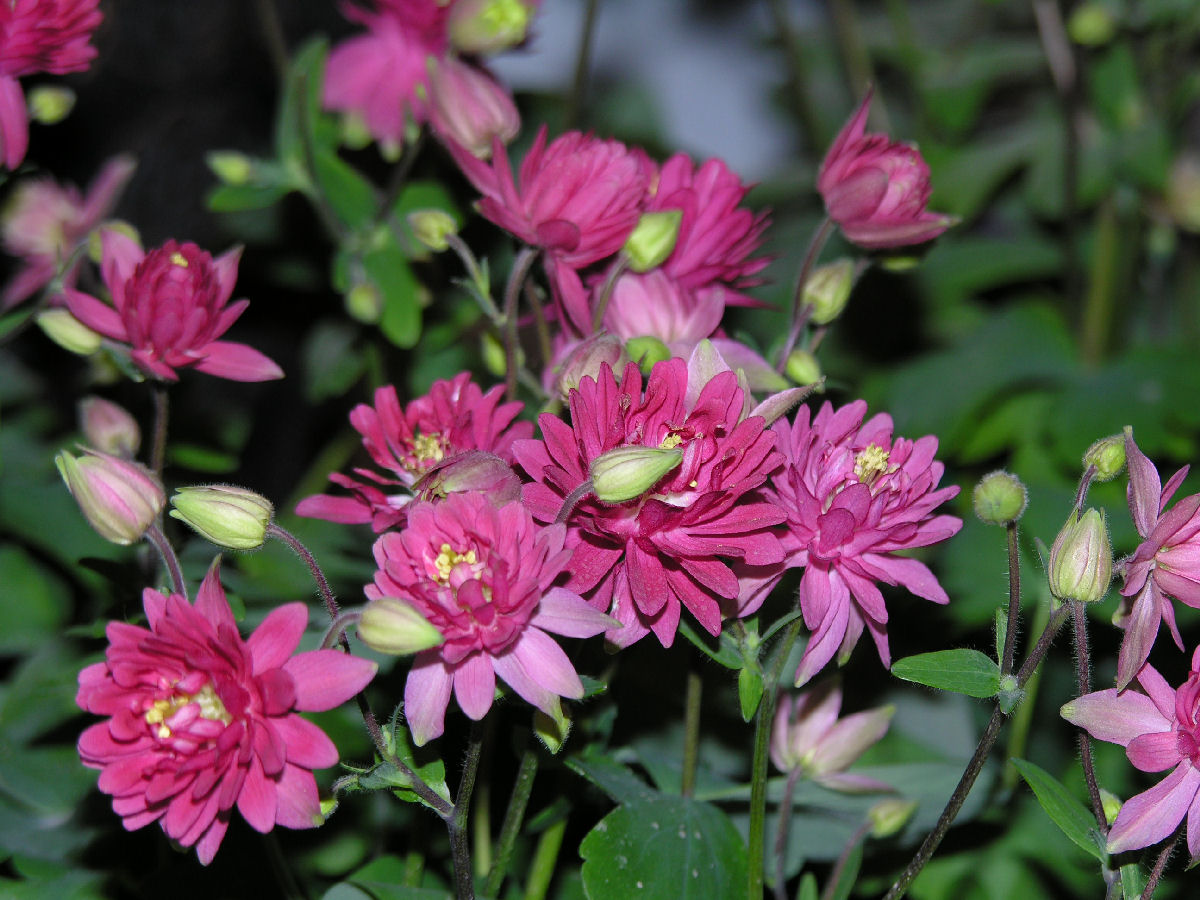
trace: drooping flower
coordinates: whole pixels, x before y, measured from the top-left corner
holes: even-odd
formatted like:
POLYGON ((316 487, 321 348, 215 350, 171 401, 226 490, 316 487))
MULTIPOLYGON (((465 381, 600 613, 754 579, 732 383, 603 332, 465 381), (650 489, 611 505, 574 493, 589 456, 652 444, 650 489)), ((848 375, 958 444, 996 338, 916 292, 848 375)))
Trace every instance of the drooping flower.
POLYGON ((687 361, 676 358, 656 363, 645 386, 636 364, 628 364, 618 385, 610 366, 602 363, 599 378, 584 377, 570 394, 570 424, 546 413, 539 420, 544 440, 519 441, 514 448, 516 459, 534 481, 525 487, 524 500, 540 521, 555 521, 567 498, 588 480, 592 461, 621 446, 682 450, 682 462, 639 497, 611 505, 586 496, 575 505, 566 520, 574 553, 568 585, 619 621, 622 627, 608 631, 607 640, 626 647, 652 631, 665 647, 673 642, 683 606, 712 634, 720 633, 722 615, 731 612, 740 587, 726 560, 743 560, 752 565, 768 565, 782 560, 782 547, 769 529, 784 519, 782 511, 750 495, 782 461, 761 415, 747 415, 746 399, 733 371, 705 371, 707 361, 717 357, 706 344, 687 361))
POLYGON ((520 130, 520 117, 511 96, 492 76, 480 68, 452 57, 448 57, 432 66, 429 78, 430 122, 434 132, 444 141, 459 145, 476 157, 485 158, 491 156, 494 140, 506 145, 520 130))
POLYGON ((78 458, 66 451, 59 452, 55 461, 63 480, 91 526, 105 539, 121 545, 128 545, 140 540, 165 505, 165 495, 161 482, 148 469, 136 462, 113 455, 84 448, 84 455, 78 458))
POLYGON ((375 392, 375 405, 359 404, 350 414, 350 422, 363 437, 364 448, 384 474, 365 468, 355 468, 353 476, 331 473, 330 481, 351 491, 353 496, 316 495, 303 500, 295 510, 300 515, 349 524, 371 523, 376 534, 404 523, 416 483, 436 466, 466 452, 478 450, 497 455, 505 462, 512 462, 513 442, 532 435, 532 423, 514 421, 524 405, 519 402, 501 403, 504 387, 496 386, 485 393, 470 379, 470 374, 463 371, 450 380, 435 381, 428 394, 401 406, 395 387, 386 385, 375 392))
MULTIPOLYGON (((786 567, 804 566, 798 597, 806 626, 813 632, 795 675, 798 686, 808 681, 838 653, 844 659, 855 646, 864 628, 870 632, 884 666, 891 666, 887 635, 888 611, 876 582, 903 586, 916 595, 940 604, 949 599, 930 570, 918 560, 895 555, 896 551, 931 545, 955 535, 963 524, 958 517, 934 514, 935 508, 958 493, 956 485, 938 489, 944 466, 934 460, 938 439, 928 435, 915 441, 894 437, 891 417, 880 413, 864 423, 867 403, 858 400, 836 411, 826 402, 811 421, 808 407, 800 409, 792 426, 781 420, 773 426, 786 461, 763 492, 787 515, 786 567)), ((743 580, 743 614, 756 607, 778 580, 777 572, 756 584, 750 577, 743 580)))
POLYGON ((209 864, 220 846, 235 806, 252 827, 264 833, 276 825, 308 829, 322 823, 322 814, 312 770, 335 765, 339 752, 323 731, 296 713, 332 709, 359 692, 374 676, 376 663, 334 650, 314 650, 293 655, 305 629, 308 615, 304 604, 294 603, 275 608, 247 641, 241 638, 214 565, 204 580, 193 606, 184 596, 147 589, 143 596, 147 628, 114 621, 108 625, 106 659, 81 671, 76 702, 83 710, 110 718, 86 728, 77 745, 83 764, 101 770, 99 789, 113 797, 113 808, 130 831, 158 821, 167 835, 185 847, 195 847, 201 863, 209 864))
POLYGON ((1108 834, 1107 850, 1112 854, 1147 847, 1169 837, 1187 816, 1187 845, 1193 857, 1200 852, 1200 647, 1193 654, 1189 678, 1175 691, 1149 663, 1141 666, 1135 678, 1142 691, 1109 689, 1084 695, 1062 706, 1061 716, 1089 732, 1094 738, 1124 746, 1130 763, 1143 772, 1173 771, 1154 787, 1124 802, 1108 834))
POLYGON ((98 8, 98 0, 10 0, 0 4, 0 161, 13 170, 23 161, 28 145, 28 114, 23 93, 17 78, 36 73, 63 74, 85 70, 97 53, 90 43, 91 37, 103 18, 98 8))
POLYGON ((1120 594, 1133 601, 1126 601, 1121 623, 1126 632, 1119 654, 1117 682, 1119 690, 1126 686, 1146 661, 1157 635, 1160 621, 1166 622, 1175 643, 1182 651, 1183 645, 1169 598, 1173 597, 1190 606, 1200 608, 1200 493, 1178 501, 1168 513, 1166 506, 1188 473, 1189 467, 1180 468, 1163 487, 1155 465, 1138 449, 1130 429, 1125 436, 1125 451, 1129 472, 1128 503, 1135 527, 1143 540, 1132 556, 1121 561, 1117 566, 1125 581, 1120 594))
POLYGON ((406 683, 404 712, 417 746, 441 735, 451 694, 468 717, 479 721, 491 708, 497 675, 525 700, 550 716, 560 716, 559 698, 581 698, 584 690, 572 663, 548 632, 573 637, 593 637, 613 623, 569 589, 553 586, 572 555, 564 546, 565 530, 561 525, 538 527, 520 501, 497 508, 483 494, 453 494, 437 505, 418 501, 411 508, 403 531, 384 534, 373 548, 379 570, 366 591, 368 598, 398 597, 410 603, 445 639, 441 645, 418 654, 406 683))
POLYGON ((926 206, 931 191, 929 169, 915 146, 892 141, 885 134, 866 134, 865 129, 871 98, 870 90, 859 108, 839 133, 826 155, 818 174, 817 187, 824 200, 828 215, 841 229, 846 239, 867 249, 889 248, 921 243, 934 239, 956 222, 954 217, 927 211, 926 206))
POLYGON ((191 243, 169 242, 146 253, 133 238, 110 228, 102 234, 102 277, 112 296, 113 307, 79 290, 69 289, 64 294, 68 308, 83 324, 112 339, 129 345, 132 360, 147 374, 168 381, 178 380, 177 368, 192 366, 205 373, 240 381, 260 381, 281 378, 284 372, 264 354, 244 344, 219 340, 250 303, 243 299, 228 305, 236 280, 240 248, 233 249, 214 260, 210 254, 191 243))
MULTIPOLYGON (((61 185, 49 178, 36 178, 22 182, 16 189, 4 213, 2 230, 5 252, 22 260, 21 268, 0 294, 0 309, 7 309, 21 302, 51 282, 64 264, 111 211, 136 165, 130 157, 120 156, 108 161, 90 185, 84 197, 74 185, 61 185)), ((82 260, 81 256, 61 272, 63 286, 74 287, 82 260)))

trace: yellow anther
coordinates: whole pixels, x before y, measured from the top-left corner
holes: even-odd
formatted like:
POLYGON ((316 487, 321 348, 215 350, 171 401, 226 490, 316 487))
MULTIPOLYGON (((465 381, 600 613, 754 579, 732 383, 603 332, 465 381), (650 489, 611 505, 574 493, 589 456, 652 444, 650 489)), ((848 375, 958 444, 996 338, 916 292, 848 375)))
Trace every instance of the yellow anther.
POLYGON ((673 449, 683 443, 683 439, 676 433, 669 433, 659 445, 659 449, 673 449))
POLYGON ((210 684, 205 684, 197 693, 190 695, 178 694, 171 697, 154 701, 144 714, 145 721, 150 725, 157 725, 156 735, 162 739, 170 738, 172 731, 166 723, 178 710, 191 703, 197 703, 200 708, 200 717, 214 721, 220 721, 227 725, 232 721, 232 717, 210 684))
POLYGON ((871 443, 857 455, 854 469, 855 475, 860 483, 871 486, 879 476, 888 472, 888 466, 889 452, 875 444, 871 443))
POLYGON ((448 543, 443 543, 440 548, 440 553, 433 562, 438 572, 437 580, 441 583, 447 583, 454 567, 462 562, 472 566, 478 561, 474 548, 464 554, 456 552, 448 543))
POLYGON ((435 434, 427 435, 417 434, 412 441, 413 454, 423 467, 439 462, 444 458, 444 454, 439 435, 435 434))
POLYGON ((170 260, 173 264, 184 268, 188 268, 189 264, 185 256, 177 251, 170 255, 170 260))

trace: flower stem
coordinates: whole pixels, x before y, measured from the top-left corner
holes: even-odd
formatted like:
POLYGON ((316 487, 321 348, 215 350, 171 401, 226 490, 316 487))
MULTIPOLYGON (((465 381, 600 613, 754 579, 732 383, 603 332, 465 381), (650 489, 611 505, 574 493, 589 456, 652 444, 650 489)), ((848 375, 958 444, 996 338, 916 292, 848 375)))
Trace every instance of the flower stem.
POLYGON ((622 253, 617 255, 617 260, 610 270, 602 286, 596 308, 593 314, 592 333, 598 333, 602 330, 603 320, 617 281, 629 269, 629 257, 622 253))
POLYGON ((445 237, 447 244, 459 258, 466 270, 469 281, 474 290, 470 292, 474 297, 484 313, 492 323, 497 324, 501 321, 501 313, 490 296, 490 287, 473 253, 463 240, 457 235, 448 233, 445 237))
POLYGON ((1015 649, 1015 638, 1018 625, 1021 598, 1019 549, 1016 521, 1008 523, 1006 529, 1008 558, 1009 594, 1005 640, 1000 665, 1001 676, 1010 674, 1012 668, 1015 649))
POLYGON ((173 593, 187 597, 186 587, 179 561, 171 545, 160 528, 157 524, 151 524, 143 535, 156 549, 171 580, 173 593))
POLYGON ((169 398, 167 386, 161 383, 155 382, 152 390, 154 413, 150 462, 151 469, 157 479, 162 480, 165 463, 165 455, 169 414, 169 398))
POLYGON ((566 829, 567 820, 566 815, 545 829, 537 845, 526 884, 524 900, 544 900, 554 875, 558 856, 566 829))
POLYGON ((833 220, 826 216, 814 233, 798 274, 794 291, 791 315, 791 324, 787 339, 780 352, 776 366, 776 371, 781 373, 785 370, 788 357, 796 345, 809 317, 810 310, 804 303, 804 289, 816 260, 835 227, 833 220))
POLYGON ((775 844, 775 876, 774 893, 776 900, 786 900, 785 868, 787 845, 792 815, 795 788, 802 771, 798 766, 789 773, 780 807, 775 844))
MULTIPOLYGON (((1085 608, 1083 603, 1072 599, 1070 606, 1073 619, 1076 660, 1078 696, 1082 697, 1091 692, 1091 675, 1089 649, 1085 608)), ((1108 827, 1094 767, 1091 749, 1090 737, 1085 729, 1079 727, 1079 744, 1084 775, 1093 809, 1101 834, 1107 834, 1108 827)))
POLYGON ((685 739, 681 779, 681 795, 690 798, 694 792, 699 751, 701 702, 703 683, 700 675, 694 671, 689 669, 687 676, 685 708, 685 739))
POLYGON ((454 815, 446 820, 453 858, 457 900, 474 900, 474 887, 467 827, 472 793, 482 751, 482 728, 478 722, 473 722, 467 748, 463 771, 454 805, 454 815))
POLYGON ((825 890, 821 893, 821 900, 832 900, 836 893, 839 882, 846 868, 850 856, 872 829, 873 825, 869 820, 861 825, 849 838, 833 868, 829 874, 825 890))
POLYGON ((498 896, 510 863, 516 840, 520 831, 538 768, 538 756, 535 748, 527 748, 522 757, 507 810, 502 825, 494 860, 485 885, 484 894, 490 897, 498 896))
POLYGON ((564 498, 563 504, 555 520, 555 524, 561 524, 565 523, 578 503, 592 492, 593 488, 593 484, 590 478, 586 480, 564 498))
POLYGON ((591 54, 599 0, 587 0, 584 21, 580 37, 571 92, 568 97, 567 109, 565 117, 565 128, 570 129, 577 127, 580 121, 583 107, 585 103, 591 63, 591 54))
POLYGON ((308 566, 320 593, 332 622, 336 622, 340 613, 340 608, 328 583, 318 563, 308 549, 293 535, 272 521, 266 528, 266 537, 275 537, 289 546, 301 559, 308 566))
POLYGON ((340 614, 333 622, 321 644, 321 649, 331 649, 335 644, 339 644, 344 637, 346 628, 360 621, 362 616, 361 612, 346 612, 340 614))
POLYGON ((1157 858, 1139 900, 1152 900, 1153 895, 1165 869, 1166 864, 1176 847, 1183 832, 1180 828, 1157 858))
POLYGON ((539 253, 538 248, 524 247, 515 261, 505 290, 503 319, 504 323, 504 340, 506 363, 505 377, 506 387, 506 399, 511 401, 516 399, 519 347, 517 313, 519 297, 530 268, 539 253))

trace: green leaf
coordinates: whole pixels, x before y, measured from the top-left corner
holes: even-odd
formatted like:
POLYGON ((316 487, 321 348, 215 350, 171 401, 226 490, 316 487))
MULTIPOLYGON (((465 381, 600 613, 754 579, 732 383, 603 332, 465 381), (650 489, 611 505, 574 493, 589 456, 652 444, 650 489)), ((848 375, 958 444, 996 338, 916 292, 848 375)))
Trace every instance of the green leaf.
POLYGON ((910 656, 895 662, 890 671, 899 678, 938 689, 956 692, 979 698, 993 697, 999 689, 1000 674, 998 663, 979 651, 968 649, 954 649, 910 656))
POLYGON ((653 900, 702 900, 739 896, 747 877, 746 849, 742 839, 728 817, 717 807, 690 798, 658 794, 644 800, 622 806, 608 815, 586 835, 580 847, 584 887, 590 900, 626 900, 631 896, 653 900))
POLYGON ((1124 897, 1130 900, 1141 897, 1146 885, 1147 874, 1140 864, 1133 862, 1120 867, 1120 872, 1124 897))
MULTIPOLYGON (((448 802, 452 802, 445 778, 445 768, 442 760, 434 756, 429 748, 414 748, 407 728, 400 724, 400 708, 397 709, 385 730, 385 738, 393 753, 436 793, 448 802)), ((391 790, 399 799, 428 805, 412 788, 413 781, 395 765, 381 760, 367 770, 353 770, 358 776, 344 786, 346 790, 391 790)))
MULTIPOLYGON (((310 141, 315 154, 319 137, 326 138, 325 133, 319 133, 318 124, 321 114, 321 95, 327 44, 323 38, 318 38, 305 45, 294 56, 287 75, 276 122, 276 153, 285 170, 290 173, 302 173, 307 169, 305 143, 310 141)), ((333 140, 323 142, 331 150, 336 144, 336 135, 333 140)))
POLYGON ((796 900, 818 900, 818 884, 815 875, 811 872, 807 872, 802 876, 798 892, 797 891, 796 900))
POLYGON ((421 336, 421 287, 410 269, 406 256, 396 242, 394 236, 389 233, 381 246, 364 253, 361 260, 365 273, 381 293, 383 308, 380 329, 386 338, 397 346, 406 349, 414 347, 421 336))
POLYGON ((252 184, 229 185, 223 184, 216 187, 208 194, 205 201, 209 209, 214 212, 234 212, 263 209, 272 206, 289 193, 291 188, 282 184, 270 184, 266 185, 252 184))
POLYGON ((364 354, 356 350, 357 328, 341 320, 331 320, 315 324, 305 341, 303 350, 305 395, 310 402, 316 403, 345 394, 363 373, 366 363, 364 354))
POLYGON ((313 164, 316 188, 324 197, 329 206, 343 223, 353 230, 360 230, 369 224, 376 214, 378 205, 375 190, 371 183, 353 167, 344 161, 331 149, 315 156, 313 164))
POLYGON ((753 665, 748 665, 740 671, 738 679, 739 702, 743 719, 747 723, 751 721, 758 707, 764 691, 764 677, 756 661, 753 665))
POLYGON ((689 623, 681 620, 679 626, 679 631, 690 643, 715 662, 729 669, 738 670, 743 666, 743 659, 733 640, 728 638, 726 634, 722 633, 717 650, 713 650, 706 637, 696 632, 689 623))
POLYGON ((40 644, 56 636, 69 615, 70 597, 67 587, 58 576, 16 545, 0 545, 0 585, 4 586, 5 603, 0 603, 0 652, 22 651, 40 644))
POLYGON ((611 756, 595 751, 589 751, 581 755, 568 757, 565 761, 568 767, 601 789, 618 803, 627 803, 641 801, 654 795, 654 791, 628 768, 611 756))
POLYGON ((239 468, 240 462, 236 454, 192 444, 171 444, 168 449, 168 459, 173 464, 198 473, 221 474, 233 472, 239 468))
POLYGON ((1109 857, 1103 841, 1097 829, 1094 817, 1062 784, 1047 772, 1035 764, 1025 760, 1014 758, 1010 761, 1033 791, 1039 803, 1049 817, 1074 844, 1103 863, 1109 857))

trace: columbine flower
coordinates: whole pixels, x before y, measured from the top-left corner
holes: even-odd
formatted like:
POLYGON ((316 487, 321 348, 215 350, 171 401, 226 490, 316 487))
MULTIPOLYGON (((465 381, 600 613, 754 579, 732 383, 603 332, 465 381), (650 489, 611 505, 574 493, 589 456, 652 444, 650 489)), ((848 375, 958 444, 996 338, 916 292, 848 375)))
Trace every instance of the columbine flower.
POLYGON ((525 502, 541 521, 555 521, 567 497, 588 479, 591 463, 603 454, 620 447, 679 449, 683 455, 681 463, 642 495, 613 505, 586 496, 574 506, 567 520, 575 553, 568 585, 622 624, 605 636, 618 646, 628 646, 652 630, 664 647, 672 644, 684 606, 710 634, 719 634, 723 610, 730 613, 739 589, 738 580, 722 557, 764 566, 782 560, 781 546, 768 529, 784 520, 781 511, 748 495, 780 462, 773 436, 760 415, 745 416, 745 398, 733 371, 705 372, 705 354, 698 350, 688 362, 677 358, 655 364, 645 387, 636 364, 628 364, 618 386, 611 368, 602 363, 599 378, 584 377, 570 395, 571 425, 546 413, 539 420, 544 440, 519 441, 514 448, 516 459, 535 482, 525 487, 525 502))
POLYGON ((780 771, 787 773, 799 771, 800 775, 830 789, 848 792, 885 791, 894 790, 890 785, 865 776, 848 774, 844 771, 887 733, 894 710, 892 706, 880 707, 838 719, 842 701, 842 689, 834 680, 801 694, 781 696, 775 715, 770 745, 771 760, 780 771))
POLYGON ((162 380, 177 381, 176 368, 191 366, 205 373, 240 381, 259 381, 282 378, 282 370, 262 353, 244 344, 218 340, 249 305, 244 299, 227 306, 235 285, 240 247, 215 258, 192 243, 179 244, 172 240, 160 247, 145 253, 131 237, 112 229, 102 231, 102 276, 113 298, 113 308, 90 295, 71 289, 64 292, 68 308, 81 322, 105 336, 130 345, 132 360, 145 372, 162 380))
MULTIPOLYGON (((914 441, 893 437, 891 416, 880 414, 863 423, 867 405, 858 400, 836 411, 826 402, 811 423, 807 406, 798 412, 794 426, 782 421, 773 426, 786 461, 764 492, 787 515, 786 566, 805 566, 798 598, 806 626, 813 632, 795 675, 798 686, 808 681, 837 654, 847 658, 866 626, 874 640, 884 666, 891 666, 887 635, 888 612, 876 582, 902 585, 916 595, 940 604, 949 599, 928 568, 915 559, 893 555, 895 551, 931 545, 957 534, 963 522, 954 516, 932 514, 935 508, 958 493, 956 486, 937 489, 944 467, 934 460, 938 440, 930 435, 914 441)), ((779 577, 765 579, 755 592, 752 580, 744 579, 743 613, 755 608, 779 577)))
POLYGON ((364 447, 385 475, 363 467, 353 470, 359 478, 332 472, 329 480, 354 492, 352 497, 316 495, 303 500, 295 510, 300 515, 348 524, 370 523, 377 534, 404 522, 416 483, 440 464, 468 451, 481 450, 498 456, 505 462, 512 462, 512 443, 533 433, 531 423, 513 422, 523 407, 521 402, 500 403, 504 388, 498 385, 484 394, 465 371, 452 379, 435 381, 428 394, 414 400, 402 408, 393 385, 376 390, 374 407, 361 403, 350 414, 351 424, 362 434, 364 447))
POLYGON ((1163 487, 1154 464, 1136 447, 1131 430, 1126 433, 1126 456, 1129 472, 1128 502, 1133 521, 1143 541, 1132 556, 1118 563, 1125 582, 1120 594, 1127 598, 1133 597, 1131 607, 1124 611, 1121 624, 1127 630, 1119 653, 1117 684, 1119 689, 1125 687, 1146 661, 1157 635, 1160 621, 1165 621, 1177 646, 1182 650, 1183 646, 1169 597, 1173 597, 1190 606, 1200 608, 1200 493, 1178 501, 1168 513, 1165 507, 1188 473, 1187 465, 1176 472, 1163 487))
POLYGON ((460 708, 473 720, 480 720, 491 708, 497 675, 525 700, 552 717, 560 714, 559 697, 581 698, 584 690, 572 663, 547 632, 583 638, 598 634, 613 623, 570 590, 552 586, 572 556, 564 547, 565 529, 560 525, 540 528, 519 501, 496 509, 483 494, 454 494, 438 504, 413 503, 405 530, 388 533, 376 542, 374 552, 379 567, 374 584, 366 587, 368 598, 399 597, 410 603, 444 638, 444 644, 418 654, 406 683, 404 712, 417 746, 443 734, 445 713, 452 691, 460 708))
POLYGON ((85 70, 97 53, 90 43, 92 34, 102 20, 97 0, 8 0, 0 4, 0 161, 13 170, 23 161, 28 145, 28 112, 18 78, 35 73, 63 74, 85 70))
POLYGON ((313 828, 323 820, 312 769, 330 767, 339 759, 336 747, 320 729, 295 713, 332 709, 359 692, 373 677, 377 664, 333 650, 316 650, 293 655, 306 626, 308 610, 299 602, 274 609, 247 641, 241 638, 214 565, 202 584, 194 606, 182 596, 146 589, 143 598, 148 628, 117 622, 109 623, 106 659, 81 671, 76 702, 83 710, 111 718, 87 728, 77 746, 84 765, 101 770, 99 789, 113 796, 113 808, 130 831, 158 821, 167 835, 185 847, 195 846, 200 862, 207 865, 215 856, 236 806, 251 827, 266 833, 276 824, 291 828, 313 828))
POLYGON ((130 460, 84 448, 84 455, 78 458, 66 451, 60 451, 55 461, 63 480, 91 526, 105 539, 121 545, 129 545, 139 540, 161 512, 165 502, 165 494, 160 481, 145 467, 130 460))
POLYGON ((520 118, 511 96, 495 79, 481 69, 454 58, 448 57, 432 66, 429 78, 430 96, 430 120, 434 131, 442 140, 456 144, 479 158, 490 158, 494 141, 506 144, 514 138, 520 129, 520 118))
POLYGON ((925 209, 930 193, 929 170, 915 146, 891 141, 887 135, 864 133, 872 95, 869 91, 859 108, 835 139, 819 170, 817 187, 824 200, 828 216, 837 223, 848 240, 868 249, 897 247, 930 241, 956 222, 954 217, 930 212, 925 209))
POLYGON ((1084 695, 1062 706, 1062 717, 1086 730, 1096 739, 1125 746, 1130 763, 1143 772, 1160 772, 1174 767, 1170 774, 1156 786, 1124 802, 1108 835, 1107 850, 1113 854, 1150 846, 1170 836, 1187 815, 1187 844, 1192 857, 1200 853, 1200 647, 1193 654, 1189 679, 1177 690, 1172 689, 1155 669, 1146 663, 1135 677, 1143 691, 1109 689, 1084 695))

